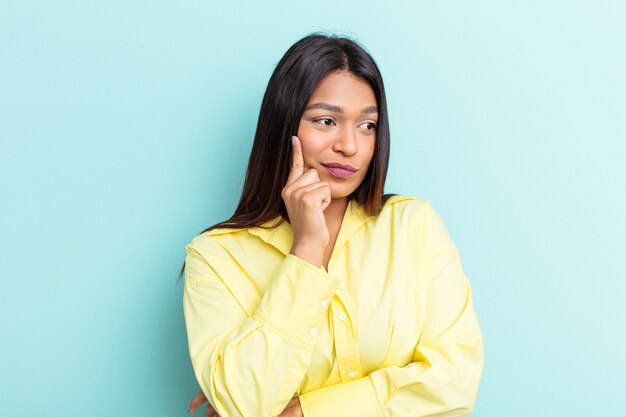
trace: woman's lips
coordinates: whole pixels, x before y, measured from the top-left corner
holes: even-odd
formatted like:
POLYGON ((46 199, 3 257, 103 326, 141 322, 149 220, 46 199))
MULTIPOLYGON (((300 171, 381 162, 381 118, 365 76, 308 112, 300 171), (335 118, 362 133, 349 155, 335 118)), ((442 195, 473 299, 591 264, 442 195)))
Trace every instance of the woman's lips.
POLYGON ((331 167, 325 166, 326 169, 333 175, 340 178, 346 178, 351 176, 355 174, 357 172, 335 167, 331 167))

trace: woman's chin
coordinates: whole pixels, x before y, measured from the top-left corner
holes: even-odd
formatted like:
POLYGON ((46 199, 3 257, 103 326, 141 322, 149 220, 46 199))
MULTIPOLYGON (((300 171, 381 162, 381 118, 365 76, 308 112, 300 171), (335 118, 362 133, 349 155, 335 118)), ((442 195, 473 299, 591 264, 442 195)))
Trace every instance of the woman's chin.
POLYGON ((354 190, 350 189, 335 187, 334 188, 332 184, 330 185, 331 191, 331 199, 340 199, 348 197, 354 190))

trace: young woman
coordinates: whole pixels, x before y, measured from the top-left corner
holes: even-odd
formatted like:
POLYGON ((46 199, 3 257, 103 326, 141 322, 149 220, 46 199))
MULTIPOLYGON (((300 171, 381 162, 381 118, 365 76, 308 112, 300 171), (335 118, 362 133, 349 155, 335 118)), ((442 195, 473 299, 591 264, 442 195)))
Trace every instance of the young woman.
POLYGON ((390 136, 383 79, 372 57, 355 41, 342 37, 311 34, 292 45, 275 68, 264 95, 241 198, 233 217, 200 233, 186 247, 183 305, 191 360, 201 391, 191 400, 190 413, 208 400, 205 416, 304 416, 308 417, 468 415, 473 410, 483 366, 482 337, 473 306, 471 289, 463 270, 459 253, 443 222, 428 200, 405 195, 383 194, 388 165, 390 136))

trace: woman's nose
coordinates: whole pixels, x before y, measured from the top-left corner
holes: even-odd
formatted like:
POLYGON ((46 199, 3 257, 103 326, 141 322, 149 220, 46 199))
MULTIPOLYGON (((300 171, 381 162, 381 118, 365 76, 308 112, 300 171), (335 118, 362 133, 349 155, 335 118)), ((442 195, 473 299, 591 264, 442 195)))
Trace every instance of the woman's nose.
POLYGON ((333 145, 333 149, 338 152, 341 152, 347 155, 351 155, 357 152, 357 140, 356 133, 351 127, 345 127, 347 128, 341 129, 333 145))

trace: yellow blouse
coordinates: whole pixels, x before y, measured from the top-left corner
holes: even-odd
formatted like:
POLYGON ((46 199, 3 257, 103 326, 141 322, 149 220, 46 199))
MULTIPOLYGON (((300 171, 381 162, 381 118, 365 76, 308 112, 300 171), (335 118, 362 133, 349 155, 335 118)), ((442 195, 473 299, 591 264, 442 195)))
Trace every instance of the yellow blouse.
MULTIPOLYGON (((459 253, 441 218, 428 201, 409 196, 391 196, 378 216, 368 216, 355 201, 348 204, 328 266, 320 268, 290 253, 293 242, 292 227, 287 221, 275 228, 215 229, 201 234, 186 245, 186 267, 183 306, 192 366, 200 387, 221 417, 259 417, 279 415, 294 395, 299 395, 304 417, 432 416, 465 416, 473 410, 483 366, 482 338, 473 305, 471 288, 463 270, 459 253)), ((279 216, 263 225, 274 225, 279 216)))

